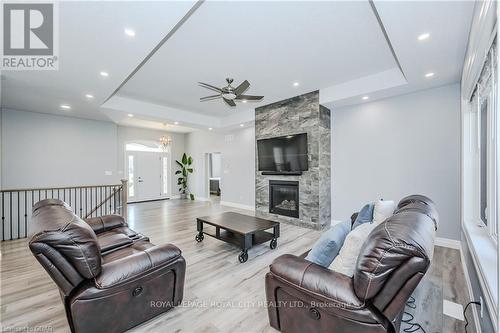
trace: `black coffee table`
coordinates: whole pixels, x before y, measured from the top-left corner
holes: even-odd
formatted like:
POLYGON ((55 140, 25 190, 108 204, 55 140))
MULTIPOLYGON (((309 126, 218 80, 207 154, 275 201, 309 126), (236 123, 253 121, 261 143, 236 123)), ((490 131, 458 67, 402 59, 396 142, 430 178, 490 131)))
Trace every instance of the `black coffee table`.
POLYGON ((255 217, 232 212, 225 212, 218 215, 201 217, 197 218, 197 229, 198 233, 195 238, 197 242, 203 241, 205 234, 220 240, 239 246, 242 250, 238 257, 239 261, 242 263, 246 262, 248 258, 248 250, 254 245, 270 241, 270 248, 275 249, 277 245, 277 239, 280 235, 280 226, 279 222, 271 221, 255 217), (204 223, 215 227, 215 232, 211 232, 203 229, 204 223), (272 232, 265 231, 272 228, 272 232))

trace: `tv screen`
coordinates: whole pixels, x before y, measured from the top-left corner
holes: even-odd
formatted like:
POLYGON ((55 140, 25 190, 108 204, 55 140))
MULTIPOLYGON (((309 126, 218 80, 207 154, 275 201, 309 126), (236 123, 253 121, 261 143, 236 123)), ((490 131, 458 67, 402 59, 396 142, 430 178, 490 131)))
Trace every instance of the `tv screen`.
POLYGON ((258 165, 259 171, 291 172, 308 170, 308 158, 307 133, 303 133, 299 134, 291 135, 266 139, 257 140, 258 158, 258 165))

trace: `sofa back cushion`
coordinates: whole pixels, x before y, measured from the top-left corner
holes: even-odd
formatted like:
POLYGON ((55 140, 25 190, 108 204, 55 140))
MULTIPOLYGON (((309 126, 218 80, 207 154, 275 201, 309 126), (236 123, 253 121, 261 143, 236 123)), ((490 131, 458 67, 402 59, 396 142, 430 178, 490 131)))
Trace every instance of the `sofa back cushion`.
POLYGON ((381 224, 377 225, 363 245, 359 255, 354 273, 354 287, 356 295, 362 300, 371 299, 381 291, 389 279, 400 282, 402 287, 406 281, 407 276, 426 272, 433 254, 436 228, 438 218, 432 201, 420 195, 421 199, 413 200, 403 199, 395 213, 381 224), (416 262, 403 270, 399 269, 409 262, 416 262), (404 271, 405 276, 398 279, 396 275, 400 273, 404 271))
POLYGON ((51 262, 42 263, 47 271, 53 268, 49 265, 54 265, 57 270, 64 276, 75 276, 75 271, 85 278, 94 278, 100 273, 102 259, 99 246, 96 235, 90 226, 72 212, 69 206, 61 200, 53 199, 39 201, 33 208, 33 218, 35 233, 30 242, 30 248, 35 256, 42 255, 47 258, 55 258, 54 253, 55 250, 58 260, 48 260, 51 262))

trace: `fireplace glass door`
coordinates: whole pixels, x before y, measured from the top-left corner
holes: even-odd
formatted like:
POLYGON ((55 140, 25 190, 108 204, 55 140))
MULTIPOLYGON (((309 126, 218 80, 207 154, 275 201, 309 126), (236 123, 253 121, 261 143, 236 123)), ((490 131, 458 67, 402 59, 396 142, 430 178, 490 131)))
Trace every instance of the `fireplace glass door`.
POLYGON ((299 218, 299 185, 297 181, 277 181, 269 180, 270 193, 269 208, 270 213, 293 217, 299 218))

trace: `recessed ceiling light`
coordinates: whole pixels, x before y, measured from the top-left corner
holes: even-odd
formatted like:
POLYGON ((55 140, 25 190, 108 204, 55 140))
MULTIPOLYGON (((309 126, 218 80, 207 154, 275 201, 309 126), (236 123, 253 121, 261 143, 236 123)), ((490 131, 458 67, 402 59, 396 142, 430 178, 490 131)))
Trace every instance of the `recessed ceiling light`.
POLYGON ((126 35, 131 36, 129 37, 134 37, 136 33, 135 32, 134 30, 128 28, 127 27, 124 31, 126 35))
POLYGON ((429 33, 425 33, 423 34, 422 34, 418 36, 418 40, 421 41, 428 39, 430 36, 430 34, 429 33))
POLYGON ((110 74, 104 71, 102 71, 101 70, 100 75, 104 77, 108 77, 109 75, 110 74))
POLYGON ((425 77, 429 78, 434 76, 434 73, 432 72, 425 74, 425 77))
POLYGON ((214 128, 208 128, 209 132, 210 131, 214 128))
POLYGON ((247 100, 242 100, 243 103, 247 103, 247 100))
POLYGON ((70 110, 71 108, 71 106, 66 104, 62 104, 61 106, 60 104, 60 108, 66 110, 70 110))
POLYGON ((85 97, 89 99, 93 99, 95 97, 91 94, 86 94, 85 97))
POLYGON ((128 117, 134 117, 134 115, 132 114, 128 114, 128 117))
POLYGON ((369 98, 369 96, 363 96, 362 99, 364 100, 368 100, 369 98))
POLYGON ((294 86, 296 87, 299 86, 299 82, 294 82, 293 85, 294 86))
POLYGON ((175 125, 179 125, 179 122, 175 121, 174 123, 175 125))
POLYGON ((244 127, 244 124, 240 124, 240 127, 244 127))

